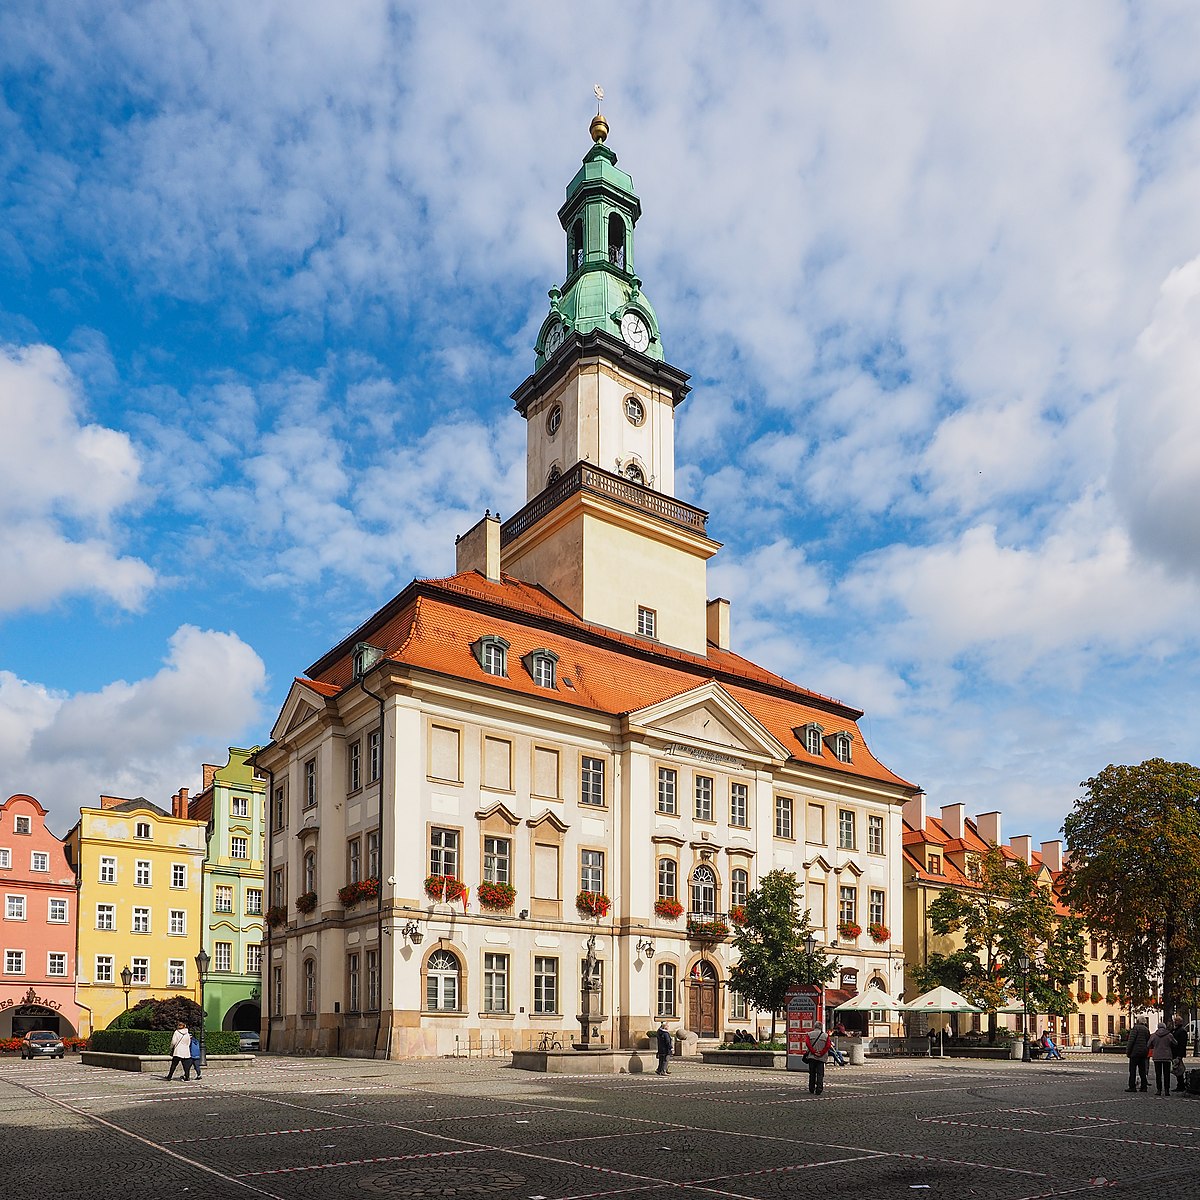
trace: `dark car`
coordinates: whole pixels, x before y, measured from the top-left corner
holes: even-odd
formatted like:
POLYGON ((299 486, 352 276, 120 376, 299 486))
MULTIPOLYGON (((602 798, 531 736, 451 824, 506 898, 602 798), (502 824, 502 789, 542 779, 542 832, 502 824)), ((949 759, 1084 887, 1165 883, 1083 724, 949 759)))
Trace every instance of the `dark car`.
POLYGON ((64 1058, 65 1052, 65 1046, 60 1036, 56 1033, 45 1031, 32 1031, 25 1036, 21 1044, 20 1056, 23 1060, 38 1057, 51 1057, 64 1058))
POLYGON ((249 1051, 257 1051, 261 1050, 260 1036, 258 1032, 254 1031, 244 1031, 239 1031, 239 1038, 240 1050, 244 1052, 249 1051))

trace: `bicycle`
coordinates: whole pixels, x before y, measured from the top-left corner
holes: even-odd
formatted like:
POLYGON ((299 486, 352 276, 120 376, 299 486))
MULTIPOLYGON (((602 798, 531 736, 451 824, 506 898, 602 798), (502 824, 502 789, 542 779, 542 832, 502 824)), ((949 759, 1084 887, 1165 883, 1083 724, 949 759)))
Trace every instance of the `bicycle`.
POLYGON ((540 1051, 563 1050, 563 1042, 549 1032, 545 1032, 542 1036, 537 1048, 540 1051))

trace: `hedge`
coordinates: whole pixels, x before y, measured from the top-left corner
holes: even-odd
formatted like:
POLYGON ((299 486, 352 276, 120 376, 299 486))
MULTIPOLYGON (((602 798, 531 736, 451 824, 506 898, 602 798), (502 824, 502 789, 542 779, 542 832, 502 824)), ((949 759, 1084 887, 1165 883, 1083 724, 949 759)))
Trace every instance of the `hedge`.
MULTIPOLYGON (((171 1051, 171 1030, 111 1029, 95 1031, 92 1035, 90 1048, 95 1051, 114 1053, 150 1055, 169 1055, 171 1051)), ((235 1054, 240 1052, 240 1040, 237 1031, 205 1031, 205 1055, 235 1054)))

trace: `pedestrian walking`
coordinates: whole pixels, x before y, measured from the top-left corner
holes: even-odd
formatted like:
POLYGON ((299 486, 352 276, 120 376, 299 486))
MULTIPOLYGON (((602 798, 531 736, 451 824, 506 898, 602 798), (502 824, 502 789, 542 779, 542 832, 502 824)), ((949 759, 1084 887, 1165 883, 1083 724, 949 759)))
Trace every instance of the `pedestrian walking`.
POLYGON ((932 1025, 927 1031, 928 1049, 927 1056, 932 1057, 934 1056, 934 1047, 937 1035, 932 1025))
POLYGON ((190 1035, 190 1056, 192 1069, 197 1080, 201 1079, 201 1048, 199 1040, 195 1035, 190 1035))
POLYGON ((670 1074, 667 1065, 667 1059, 671 1056, 672 1044, 672 1038, 663 1021, 656 1032, 657 1054, 658 1065, 656 1074, 661 1075, 670 1074))
POLYGON ((185 1081, 189 1079, 192 1060, 191 1055, 191 1035, 185 1022, 179 1021, 171 1039, 171 1062, 166 1079, 173 1079, 177 1065, 182 1067, 182 1076, 185 1081))
POLYGON ((831 1046, 831 1039, 827 1030, 821 1029, 815 1034, 805 1034, 803 1059, 808 1066, 809 1078, 808 1090, 810 1094, 821 1095, 823 1091, 825 1065, 831 1046))
POLYGON ((1140 1090, 1136 1085, 1137 1078, 1140 1074, 1140 1089, 1144 1093, 1147 1089, 1147 1060, 1149 1049, 1150 1034, 1147 1021, 1140 1018, 1131 1028, 1127 1043, 1127 1056, 1129 1060, 1129 1071, 1127 1092, 1133 1092, 1140 1090))
POLYGON ((1186 1083, 1184 1061, 1187 1052, 1188 1030, 1184 1022, 1184 1017, 1180 1014, 1176 1014, 1173 1021, 1172 1035, 1174 1050, 1174 1058, 1172 1064, 1172 1071, 1177 1082, 1177 1091, 1183 1093, 1186 1089, 1186 1083))
POLYGON ((1155 1070, 1156 1096, 1170 1097, 1171 1088, 1172 1066, 1175 1050, 1175 1044, 1171 1029, 1161 1020, 1149 1043, 1155 1070))

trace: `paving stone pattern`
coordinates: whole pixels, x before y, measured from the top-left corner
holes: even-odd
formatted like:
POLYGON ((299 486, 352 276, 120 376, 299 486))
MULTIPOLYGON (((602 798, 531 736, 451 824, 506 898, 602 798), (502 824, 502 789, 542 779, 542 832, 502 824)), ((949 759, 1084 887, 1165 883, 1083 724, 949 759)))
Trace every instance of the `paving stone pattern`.
POLYGON ((497 1198, 501 1200, 654 1200, 683 1196, 755 1200, 779 1197, 981 1197, 1010 1200, 1089 1195, 1200 1197, 1200 1098, 1124 1093, 1124 1062, 1100 1057, 1057 1064, 888 1059, 827 1072, 824 1096, 809 1096, 805 1076, 675 1061, 670 1076, 543 1076, 514 1071, 500 1062, 454 1060, 392 1064, 360 1060, 262 1057, 248 1070, 209 1070, 200 1082, 122 1073, 66 1061, 0 1061, 0 1172, 4 1196, 64 1200, 154 1200, 165 1197, 241 1198, 497 1198))

